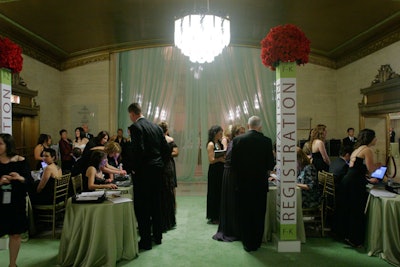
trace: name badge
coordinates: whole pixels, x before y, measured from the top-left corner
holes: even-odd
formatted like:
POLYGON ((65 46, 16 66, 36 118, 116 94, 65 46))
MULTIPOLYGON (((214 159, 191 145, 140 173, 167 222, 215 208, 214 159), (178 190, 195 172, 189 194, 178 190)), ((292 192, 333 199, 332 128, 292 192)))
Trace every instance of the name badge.
POLYGON ((3 191, 3 195, 2 204, 10 204, 11 202, 11 192, 9 191, 3 191))

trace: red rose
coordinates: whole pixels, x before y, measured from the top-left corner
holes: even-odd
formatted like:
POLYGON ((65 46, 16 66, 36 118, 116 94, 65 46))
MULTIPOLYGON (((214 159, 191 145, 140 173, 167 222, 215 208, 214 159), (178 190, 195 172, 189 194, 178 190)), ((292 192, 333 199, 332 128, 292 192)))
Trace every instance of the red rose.
POLYGON ((308 63, 308 56, 310 52, 310 42, 302 31, 297 26, 290 24, 282 25, 272 28, 265 38, 261 42, 261 58, 263 64, 273 70, 278 66, 280 62, 296 62, 298 65, 308 63))

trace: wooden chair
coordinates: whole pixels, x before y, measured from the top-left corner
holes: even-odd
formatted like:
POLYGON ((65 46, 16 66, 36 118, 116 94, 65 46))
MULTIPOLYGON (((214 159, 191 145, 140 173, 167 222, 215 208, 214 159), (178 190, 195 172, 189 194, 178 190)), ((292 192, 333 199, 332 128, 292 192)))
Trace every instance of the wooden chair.
POLYGON ((54 186, 54 190, 53 203, 50 205, 34 205, 33 210, 36 217, 36 222, 41 222, 52 223, 52 237, 55 238, 55 225, 57 217, 64 214, 65 210, 66 202, 68 197, 68 193, 69 181, 72 174, 68 173, 55 180, 54 186))
POLYGON ((326 236, 325 235, 324 230, 324 201, 322 198, 320 205, 316 207, 312 208, 304 208, 302 209, 303 215, 303 221, 305 225, 306 230, 307 229, 306 225, 313 225, 316 231, 319 232, 322 237, 326 236))
POLYGON ((81 174, 71 177, 73 189, 75 195, 82 192, 82 174, 81 174))
MULTIPOLYGON (((336 204, 335 193, 335 184, 334 177, 333 173, 325 172, 325 181, 323 189, 324 207, 324 213, 325 221, 328 216, 333 216, 333 215, 335 211, 336 204)), ((326 221, 324 223, 326 226, 326 221)))

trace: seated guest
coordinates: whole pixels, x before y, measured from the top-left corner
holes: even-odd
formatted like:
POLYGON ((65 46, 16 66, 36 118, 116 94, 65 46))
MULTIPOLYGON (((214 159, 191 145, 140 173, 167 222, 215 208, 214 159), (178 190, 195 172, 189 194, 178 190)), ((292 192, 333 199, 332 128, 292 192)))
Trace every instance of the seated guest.
POLYGON ((329 173, 333 173, 335 181, 335 185, 338 185, 344 176, 347 172, 349 167, 348 168, 348 163, 350 159, 350 156, 353 151, 353 147, 351 146, 341 146, 339 154, 339 158, 338 158, 332 162, 329 168, 329 173))
POLYGON ((298 167, 297 186, 301 188, 302 194, 302 208, 312 208, 318 206, 320 202, 321 197, 318 188, 318 183, 317 172, 314 166, 310 163, 310 159, 307 156, 303 151, 303 150, 297 147, 297 165, 298 167))
POLYGON ((60 167, 56 165, 55 161, 56 157, 56 153, 54 149, 48 148, 43 149, 43 159, 47 166, 44 170, 43 174, 37 186, 35 191, 32 196, 32 204, 39 204, 44 205, 53 203, 54 191, 54 187, 55 179, 59 179, 62 175, 62 171, 60 167))
POLYGON ((107 165, 107 156, 105 152, 99 150, 95 150, 92 154, 90 159, 89 166, 86 171, 86 181, 82 184, 84 184, 84 191, 99 189, 115 189, 118 187, 114 184, 112 184, 110 179, 105 179, 101 168, 107 165))

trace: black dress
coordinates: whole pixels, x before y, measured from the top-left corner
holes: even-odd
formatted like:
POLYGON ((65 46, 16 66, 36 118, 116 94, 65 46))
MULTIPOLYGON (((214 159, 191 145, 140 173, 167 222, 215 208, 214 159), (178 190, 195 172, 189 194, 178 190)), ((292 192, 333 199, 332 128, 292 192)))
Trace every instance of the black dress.
MULTIPOLYGON (((172 229, 176 226, 175 209, 175 196, 174 192, 175 184, 174 178, 176 177, 174 162, 172 156, 165 162, 162 179, 161 204, 161 211, 162 231, 165 232, 172 229)), ((173 142, 169 142, 168 145, 170 149, 170 155, 173 149, 177 145, 173 142)))
POLYGON ((0 177, 3 175, 7 175, 11 172, 18 172, 21 176, 25 178, 25 184, 14 180, 8 185, 0 185, 0 212, 1 216, 0 223, 0 237, 6 234, 20 234, 26 232, 28 228, 28 222, 26 214, 26 194, 28 189, 32 182, 29 166, 26 160, 13 162, 5 164, 0 163, 0 177), (11 204, 3 204, 3 194, 10 190, 11 192, 11 204))
POLYGON ((217 233, 213 237, 213 239, 221 241, 229 242, 233 241, 238 240, 240 236, 239 219, 237 209, 238 202, 238 198, 237 194, 238 192, 237 177, 236 173, 232 170, 231 165, 231 158, 232 140, 228 145, 225 161, 224 168, 222 184, 221 199, 220 220, 218 229, 217 233))
MULTIPOLYGON (((224 163, 220 162, 217 162, 213 164, 209 164, 208 176, 207 193, 207 219, 214 222, 219 220, 221 197, 222 180, 224 169, 224 163)), ((218 148, 214 143, 214 150, 219 150, 218 148)))
POLYGON ((318 172, 319 171, 329 171, 329 165, 325 163, 322 156, 320 152, 315 152, 317 153, 312 153, 312 163, 318 172))
POLYGON ((367 169, 363 162, 363 158, 356 157, 353 167, 349 168, 348 172, 343 178, 338 189, 338 214, 339 218, 338 227, 338 232, 339 236, 349 240, 354 246, 362 245, 364 241, 366 229, 366 219, 364 213, 368 195, 366 191, 366 177, 367 169))
POLYGON ((34 192, 30 195, 32 203, 32 204, 43 205, 49 205, 53 203, 54 193, 54 188, 55 178, 51 177, 50 176, 45 186, 41 191, 42 192, 37 192, 37 185, 38 187, 40 181, 36 181, 34 188, 34 192))

